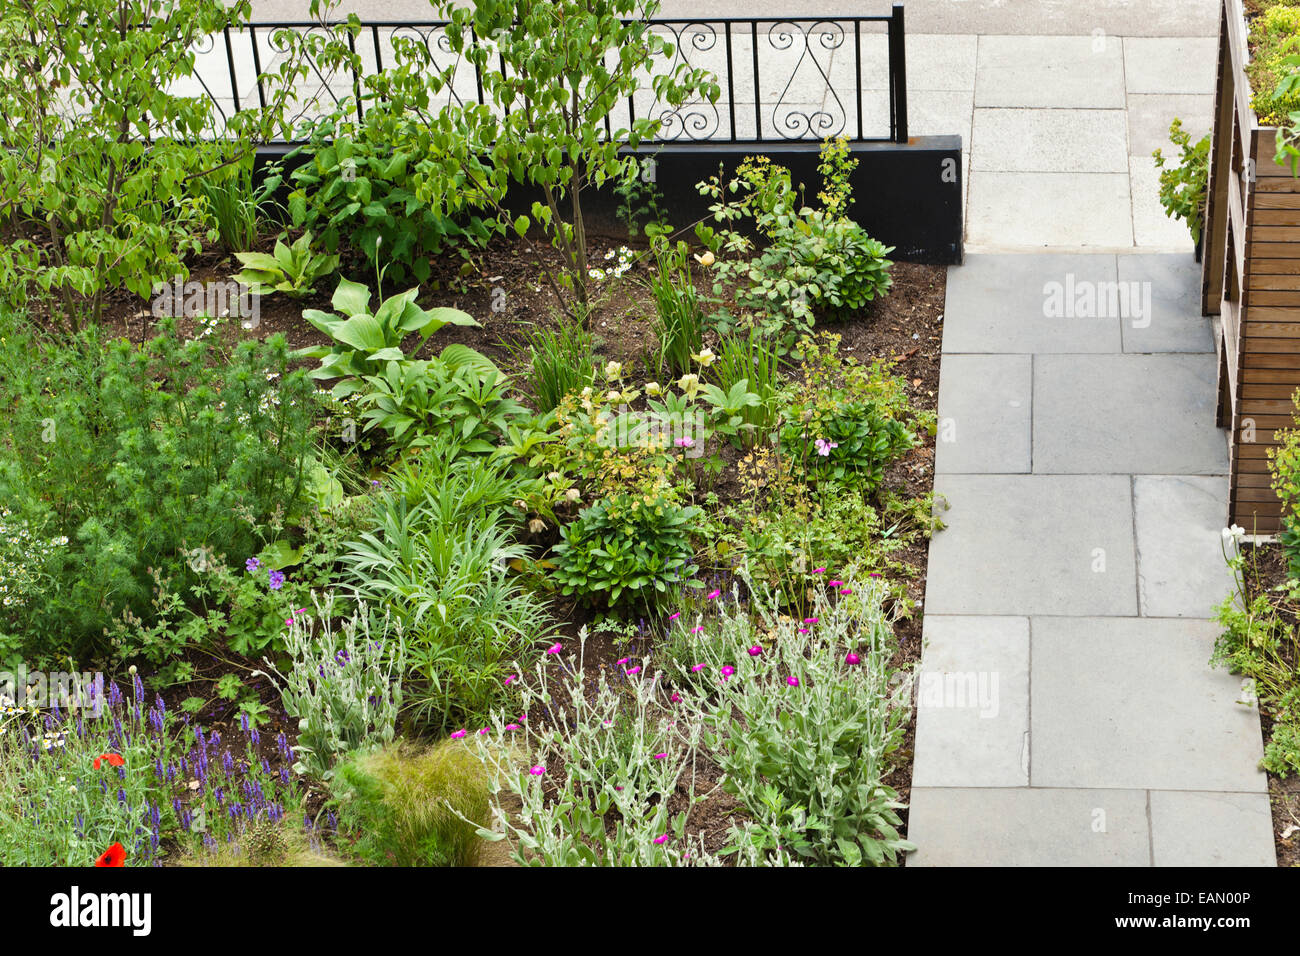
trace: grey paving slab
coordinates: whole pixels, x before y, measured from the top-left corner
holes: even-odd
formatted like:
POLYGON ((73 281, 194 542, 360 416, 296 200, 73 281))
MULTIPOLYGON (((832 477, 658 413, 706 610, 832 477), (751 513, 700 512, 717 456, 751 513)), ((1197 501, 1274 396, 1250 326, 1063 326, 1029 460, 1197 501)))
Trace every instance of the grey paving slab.
POLYGON ((1131 156, 1129 160, 1133 229, 1135 245, 1141 248, 1164 251, 1191 251, 1194 245, 1189 232, 1183 221, 1169 217, 1159 202, 1159 171, 1152 158, 1143 156, 1131 156))
POLYGON ((1130 286, 1130 301, 1140 300, 1143 314, 1121 324, 1125 352, 1139 353, 1166 352, 1213 352, 1212 317, 1202 316, 1200 302, 1200 265, 1191 254, 1136 254, 1118 256, 1118 280, 1130 286), (1133 296, 1134 282, 1139 295, 1133 296))
POLYGON ((1215 608, 1228 594, 1234 581, 1221 552, 1222 529, 1227 512, 1228 482, 1227 477, 1139 476, 1134 478, 1134 500, 1138 563, 1139 608, 1143 616, 1213 618, 1215 608))
POLYGON ((1117 36, 980 36, 978 49, 975 94, 976 107, 1044 107, 1077 109, 1092 108, 1122 109, 1124 105, 1124 68, 1121 45, 1117 36))
POLYGON ((1256 766, 1262 752, 1258 715, 1254 709, 1237 703, 1241 679, 1207 665, 1219 627, 1212 621, 1129 618, 1036 617, 1031 620, 1031 695, 1030 774, 1032 786, 1264 792, 1267 778, 1256 766))
POLYGON ((1125 112, 1112 109, 1041 109, 977 108, 974 112, 972 139, 972 166, 977 171, 1049 172, 1128 172, 1128 157, 1125 112))
POLYGON ((969 195, 966 231, 968 252, 988 252, 1006 250, 1094 248, 1100 250, 1130 249, 1133 245, 1133 219, 1130 207, 1129 175, 1118 173, 1014 172, 984 171, 972 178, 969 195))
POLYGON ((937 475, 934 492, 945 497, 951 507, 944 515, 946 529, 933 535, 927 577, 926 612, 933 614, 1035 615, 1039 614, 1136 615, 1137 607, 1130 479, 1126 476, 1048 475, 937 475))
POLYGON ((1129 150, 1132 155, 1149 156, 1154 149, 1161 148, 1166 159, 1179 154, 1169 139, 1169 127, 1174 118, 1181 118, 1184 128, 1196 141, 1209 132, 1212 122, 1213 96, 1209 94, 1131 94, 1127 98, 1129 150))
MULTIPOLYGON (((961 91, 972 93, 975 86, 978 37, 974 33, 953 35, 919 34, 909 30, 906 37, 906 60, 908 76, 909 114, 913 94, 924 91, 961 91)), ((887 55, 864 60, 862 67, 862 81, 865 89, 888 89, 888 59, 887 55)))
POLYGON ((1027 473, 1031 471, 1032 356, 957 354, 945 357, 941 366, 935 467, 937 473, 1027 473))
MULTIPOLYGON (((968 150, 972 140, 972 97, 970 91, 908 91, 908 114, 909 134, 917 136, 932 135, 958 135, 962 137, 963 150, 968 150)), ((881 111, 887 123, 887 92, 881 91, 878 95, 883 98, 879 101, 886 108, 881 111)), ((873 115, 864 104, 864 115, 869 116, 873 115)))
POLYGON ((1153 862, 1155 866, 1276 866, 1276 859, 1268 794, 1217 793, 1155 790, 1150 793, 1153 862))
POLYGON ((1029 621, 1022 617, 949 617, 930 614, 925 617, 923 661, 914 686, 917 732, 912 786, 962 787, 975 786, 1008 787, 1028 785, 1029 675, 1029 621))
POLYGON ((908 838, 919 848, 908 857, 909 866, 1149 866, 1151 858, 1146 793, 1140 790, 924 788, 912 787, 908 838))
POLYGON ((1187 354, 1150 355, 1040 355, 1035 358, 1033 460, 1035 473, 1080 474, 1227 474, 1227 444, 1215 424, 1216 364, 1213 355, 1187 354))
POLYGON ((1053 303, 1080 283, 1102 284, 1116 282, 1116 258, 1112 255, 1078 255, 970 254, 962 266, 948 269, 943 350, 947 353, 1119 352, 1122 342, 1118 317, 1068 318, 1054 315, 1053 303))
POLYGON ((1188 93, 1213 94, 1217 61, 1217 36, 1199 37, 1126 37, 1123 42, 1123 55, 1126 90, 1131 93, 1188 93))

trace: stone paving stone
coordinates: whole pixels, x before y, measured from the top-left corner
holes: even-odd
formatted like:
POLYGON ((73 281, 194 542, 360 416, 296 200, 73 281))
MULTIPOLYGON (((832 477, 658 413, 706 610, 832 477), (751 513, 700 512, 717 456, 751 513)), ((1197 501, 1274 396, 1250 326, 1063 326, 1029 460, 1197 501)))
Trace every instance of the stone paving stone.
POLYGON ((1029 621, 1022 617, 950 617, 931 614, 925 617, 922 666, 913 689, 918 734, 911 785, 941 787, 1008 787, 1028 785, 1027 749, 1028 719, 1029 621))
MULTIPOLYGON (((975 87, 978 37, 974 34, 956 35, 919 34, 909 31, 906 37, 906 61, 908 81, 909 109, 913 94, 924 91, 964 91, 971 94, 975 87)), ((862 82, 865 89, 888 89, 888 67, 887 46, 882 46, 885 55, 867 57, 870 48, 863 42, 862 82)))
POLYGON ((1121 323, 1125 352, 1136 353, 1168 352, 1214 352, 1211 317, 1201 316, 1200 295, 1200 265, 1191 254, 1143 254, 1118 256, 1118 277, 1120 282, 1149 284, 1151 296, 1151 320, 1147 323, 1128 321, 1121 323))
POLYGON ((1154 790, 1150 794, 1153 861, 1155 866, 1258 866, 1273 867, 1276 862, 1269 798, 1267 794, 1217 793, 1154 790))
POLYGON ((1113 36, 980 36, 978 49, 975 94, 976 107, 1059 108, 1083 109, 1094 108, 1124 109, 1124 73, 1120 40, 1113 36))
POLYGON ((972 137, 972 163, 976 171, 1046 172, 1128 172, 1124 111, 1109 109, 1029 109, 977 108, 974 113, 972 137))
POLYGON ((1178 156, 1178 151, 1168 139, 1170 125, 1175 116, 1183 121, 1183 127, 1196 141, 1209 132, 1212 124, 1213 96, 1208 93, 1191 94, 1128 94, 1127 101, 1129 151, 1131 155, 1147 157, 1157 148, 1161 148, 1166 160, 1178 156))
POLYGON ((1139 608, 1142 615, 1150 617, 1210 618, 1233 586, 1233 579, 1222 553, 1222 529, 1227 511, 1228 481, 1226 477, 1139 476, 1134 479, 1134 500, 1138 561, 1139 608))
POLYGON ((1135 615, 1137 610, 1130 478, 1126 476, 1049 475, 937 475, 934 492, 945 497, 951 508, 941 516, 948 527, 934 535, 930 546, 926 607, 929 614, 1035 615, 1040 614, 1135 615))
POLYGON ((1159 201, 1159 171, 1150 157, 1131 156, 1129 160, 1133 227, 1135 243, 1138 247, 1165 252, 1191 252, 1195 246, 1184 222, 1167 216, 1159 201))
POLYGON ((1133 247, 1133 224, 1129 201, 1129 176, 1122 173, 1070 173, 980 171, 971 182, 966 231, 968 252, 1092 247, 1099 250, 1127 249, 1133 247))
POLYGON ((1237 703, 1242 679, 1208 665, 1219 626, 1211 621, 1125 618, 1036 617, 1031 620, 1031 696, 1030 777, 1032 786, 1265 792, 1267 776, 1255 767, 1261 752, 1257 710, 1237 703))
MULTIPOLYGON (((1122 342, 1118 318, 1069 319, 1050 316, 1050 295, 1058 290, 1063 297, 1068 282, 1111 283, 1117 281, 1116 258, 1112 255, 969 254, 962 266, 948 269, 943 346, 945 353, 1118 352, 1122 342)), ((982 182, 991 174, 981 174, 982 182)))
POLYGON ((1031 471, 1031 425, 1032 357, 1027 355, 976 355, 958 354, 946 356, 942 363, 938 404, 939 421, 936 448, 936 473, 1027 473, 1031 471))
POLYGON ((1035 473, 1080 474, 1227 474, 1227 446, 1222 432, 1215 426, 1216 370, 1213 355, 1164 354, 1156 355, 1040 355, 1035 357, 1033 462, 1035 473))
POLYGON ((1217 64, 1217 36, 1198 37, 1125 37, 1123 43, 1125 85, 1128 92, 1141 94, 1172 93, 1213 94, 1217 64))
POLYGON ((1140 790, 1107 790, 1012 788, 915 788, 911 789, 908 839, 919 847, 908 858, 908 866, 1150 866, 1150 848, 1146 793, 1140 790))

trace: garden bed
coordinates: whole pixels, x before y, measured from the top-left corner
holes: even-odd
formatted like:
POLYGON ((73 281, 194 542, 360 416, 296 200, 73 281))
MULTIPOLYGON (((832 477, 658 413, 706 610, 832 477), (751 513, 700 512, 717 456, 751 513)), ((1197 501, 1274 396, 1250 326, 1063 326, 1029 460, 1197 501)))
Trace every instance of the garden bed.
MULTIPOLYGON (((1293 635, 1300 624, 1300 606, 1293 600, 1281 598, 1286 591, 1289 577, 1286 555, 1278 543, 1243 545, 1246 594, 1251 602, 1263 597, 1278 606, 1278 618, 1293 635)), ((1268 785, 1278 866, 1300 866, 1300 775, 1293 771, 1285 776, 1268 770, 1268 785)), ((1262 737, 1266 746, 1273 737, 1277 716, 1269 706, 1261 706, 1262 737)), ((1294 659, 1295 643, 1286 654, 1292 670, 1300 668, 1300 660, 1294 659)))

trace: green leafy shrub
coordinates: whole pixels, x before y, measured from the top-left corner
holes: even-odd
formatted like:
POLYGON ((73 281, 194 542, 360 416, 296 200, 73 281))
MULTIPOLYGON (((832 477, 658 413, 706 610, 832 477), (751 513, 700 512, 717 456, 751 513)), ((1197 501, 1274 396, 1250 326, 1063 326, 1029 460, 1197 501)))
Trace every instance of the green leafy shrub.
POLYGON ((844 213, 852 199, 848 176, 856 162, 842 141, 828 141, 822 148, 820 169, 825 181, 819 196, 827 206, 813 209, 802 202, 801 190, 792 185, 789 171, 764 156, 745 158, 732 178, 724 183, 721 174, 697 185, 701 195, 713 200, 709 211, 722 228, 697 226, 697 235, 718 257, 715 293, 721 294, 729 283, 739 283, 735 298, 742 307, 758 310, 769 316, 764 332, 786 332, 792 323, 796 330, 810 328, 816 308, 825 317, 843 316, 888 293, 891 283, 889 253, 892 249, 873 239, 844 213), (764 244, 756 253, 753 239, 732 226, 751 222, 764 244))
POLYGON ((1153 152, 1156 167, 1159 168, 1160 202, 1168 217, 1185 220, 1194 242, 1199 243, 1204 220, 1208 174, 1210 139, 1208 134, 1196 143, 1192 143, 1190 135, 1182 129, 1181 119, 1175 118, 1170 127, 1170 139, 1181 151, 1179 165, 1166 167, 1166 161, 1159 148, 1153 152))
POLYGON ((681 506, 670 493, 641 494, 623 493, 580 510, 577 520, 562 529, 563 540, 554 547, 555 577, 565 595, 573 594, 612 605, 622 600, 651 608, 692 574, 690 532, 701 511, 694 506, 681 506))
POLYGON ((104 652, 103 630, 123 608, 148 620, 154 570, 182 584, 225 556, 240 562, 261 550, 260 532, 275 516, 295 512, 303 487, 303 463, 310 453, 315 390, 301 371, 289 371, 289 357, 282 335, 261 343, 245 340, 224 356, 204 338, 181 343, 167 318, 158 337, 138 347, 120 339, 105 347, 92 329, 64 345, 42 340, 19 325, 8 328, 5 340, 13 355, 0 387, 9 414, 9 440, 0 447, 0 497, 8 502, 14 519, 49 539, 68 538, 39 568, 50 587, 14 627, 32 654, 104 652))
POLYGON ((486 772, 474 753, 458 740, 449 740, 421 752, 400 744, 355 756, 342 765, 333 789, 338 803, 341 834, 355 837, 350 849, 368 864, 382 866, 470 866, 476 863, 482 842, 476 832, 488 822, 489 796, 486 772))
POLYGON ((478 214, 487 203, 466 180, 420 197, 417 193, 430 177, 439 182, 433 131, 414 112, 428 106, 428 91, 419 96, 423 85, 400 82, 411 68, 401 42, 394 44, 398 59, 386 74, 374 79, 382 93, 373 97, 360 122, 336 116, 312 124, 307 134, 307 161, 293 170, 288 206, 293 224, 317 233, 326 251, 337 252, 344 244, 364 254, 375 269, 383 262, 398 282, 410 275, 423 284, 431 274, 431 257, 453 247, 466 256, 500 230, 499 224, 478 214))
MULTIPOLYGON (((632 148, 653 139, 664 125, 659 113, 670 111, 697 93, 714 102, 720 92, 715 78, 678 57, 675 46, 647 22, 658 8, 657 0, 611 0, 594 5, 584 0, 477 0, 472 8, 446 0, 437 0, 434 10, 450 21, 444 32, 449 59, 468 62, 481 82, 485 103, 450 104, 437 112, 432 153, 443 161, 442 180, 430 178, 418 192, 421 199, 435 201, 446 189, 467 183, 477 194, 495 197, 498 216, 524 238, 535 222, 559 252, 563 266, 555 276, 551 265, 536 255, 538 266, 573 318, 579 318, 588 304, 587 232, 582 205, 583 192, 592 186, 613 189, 639 177, 639 167, 623 156, 623 143, 632 148), (616 107, 651 87, 662 109, 633 119, 629 129, 605 131, 605 122, 616 107), (527 215, 512 217, 498 203, 511 179, 540 188, 542 195, 527 215)), ((435 65, 429 50, 420 71, 428 77, 432 92, 446 94, 457 67, 435 65)))
POLYGON ((808 480, 855 488, 871 495, 883 481, 885 467, 916 445, 915 435, 901 417, 910 413, 900 379, 888 374, 880 361, 867 368, 851 359, 845 361, 838 356, 838 337, 832 336, 820 342, 805 339, 801 345, 805 359, 805 380, 793 388, 786 401, 780 439, 781 451, 808 480))

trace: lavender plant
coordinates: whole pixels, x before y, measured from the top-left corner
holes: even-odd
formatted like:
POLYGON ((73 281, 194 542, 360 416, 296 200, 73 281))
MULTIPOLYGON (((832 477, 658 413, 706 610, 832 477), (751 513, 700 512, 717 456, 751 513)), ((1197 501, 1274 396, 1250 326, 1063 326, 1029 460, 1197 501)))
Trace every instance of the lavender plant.
POLYGON ((333 613, 334 597, 331 592, 323 600, 312 594, 316 615, 295 612, 287 623, 286 648, 294 663, 286 677, 264 658, 267 667, 279 680, 285 710, 299 719, 299 736, 295 754, 294 772, 329 781, 339 760, 348 753, 393 741, 397 715, 402 703, 402 676, 406 662, 406 646, 400 622, 391 626, 387 615, 378 633, 372 636, 369 608, 361 601, 356 611, 336 630, 333 613))

